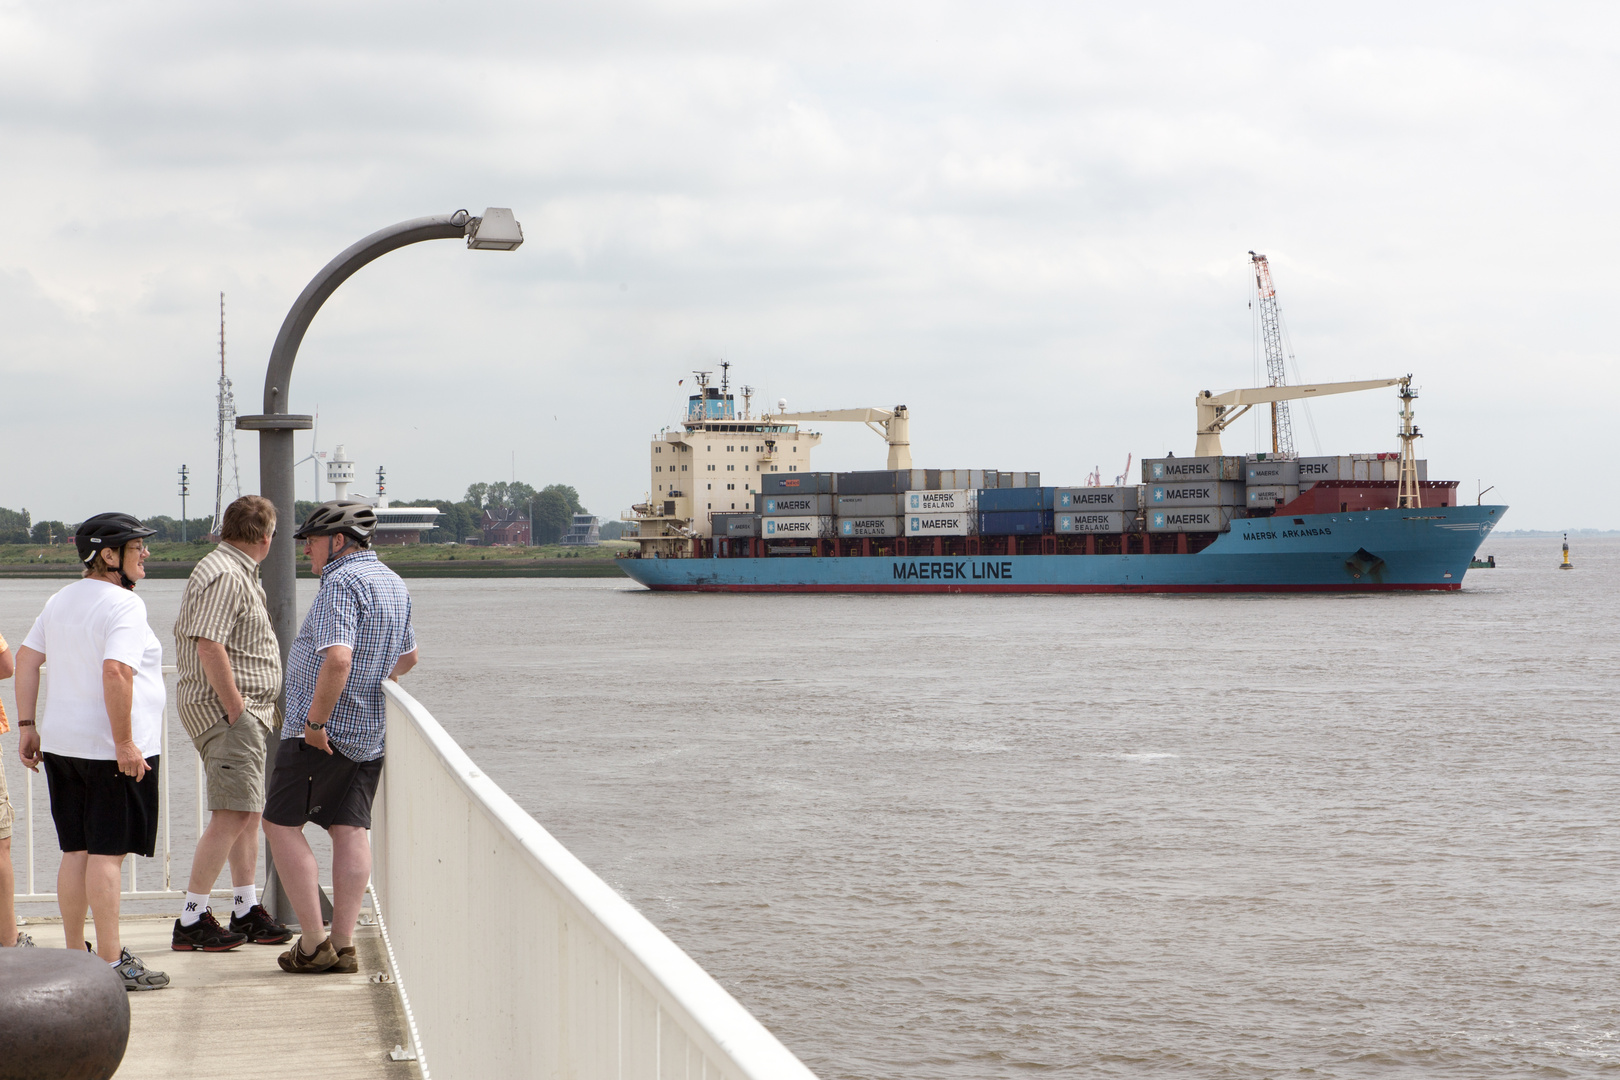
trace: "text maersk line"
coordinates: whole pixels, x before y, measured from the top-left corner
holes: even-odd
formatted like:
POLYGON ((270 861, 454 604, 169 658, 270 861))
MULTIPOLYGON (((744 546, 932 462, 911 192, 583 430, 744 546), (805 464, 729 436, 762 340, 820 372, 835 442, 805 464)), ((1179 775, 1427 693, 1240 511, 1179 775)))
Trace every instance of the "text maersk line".
POLYGON ((1014 564, 1009 560, 999 561, 985 561, 953 560, 930 561, 917 560, 913 561, 896 561, 892 564, 893 580, 1011 580, 1014 564))

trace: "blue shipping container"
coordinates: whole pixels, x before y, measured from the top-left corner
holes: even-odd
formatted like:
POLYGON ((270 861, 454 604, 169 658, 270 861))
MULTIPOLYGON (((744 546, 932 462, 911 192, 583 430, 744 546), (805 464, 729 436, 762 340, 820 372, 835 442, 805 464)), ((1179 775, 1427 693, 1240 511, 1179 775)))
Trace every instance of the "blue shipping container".
POLYGON ((1032 487, 1022 488, 1002 487, 995 489, 980 490, 978 497, 978 508, 981 513, 1023 511, 1051 511, 1054 507, 1054 487, 1032 487))
MULTIPOLYGON (((1010 535, 1037 535, 1053 532, 1054 514, 1049 510, 982 512, 979 516, 979 531, 981 535, 999 536, 1010 535)), ((980 491, 981 498, 989 492, 980 491)), ((1015 491, 1036 489, 1011 489, 1015 491)))

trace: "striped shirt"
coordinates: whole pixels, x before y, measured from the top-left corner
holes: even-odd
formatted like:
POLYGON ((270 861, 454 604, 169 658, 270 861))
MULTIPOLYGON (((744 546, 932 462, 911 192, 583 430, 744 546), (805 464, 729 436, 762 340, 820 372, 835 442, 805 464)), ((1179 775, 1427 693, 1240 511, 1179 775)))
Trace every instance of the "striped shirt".
POLYGON ((222 644, 247 713, 273 731, 280 720, 278 703, 283 675, 279 647, 269 617, 257 562, 230 543, 221 543, 196 565, 185 587, 174 629, 178 675, 176 699, 178 713, 188 733, 196 739, 223 717, 224 708, 208 681, 195 646, 195 639, 202 638, 222 644))
POLYGON ((411 620, 411 600, 403 581, 368 549, 362 549, 326 564, 320 576, 320 587, 289 654, 283 739, 301 738, 327 648, 338 644, 352 649, 351 669, 345 686, 331 714, 326 731, 331 745, 353 761, 370 761, 384 755, 385 701, 382 686, 401 656, 417 648, 411 620))

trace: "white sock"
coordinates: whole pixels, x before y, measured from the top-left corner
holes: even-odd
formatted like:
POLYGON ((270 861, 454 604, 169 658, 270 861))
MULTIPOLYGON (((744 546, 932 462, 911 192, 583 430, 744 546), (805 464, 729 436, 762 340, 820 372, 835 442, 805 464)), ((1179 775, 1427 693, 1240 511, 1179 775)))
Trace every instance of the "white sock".
POLYGON ((209 903, 209 895, 205 893, 200 894, 187 891, 185 901, 179 920, 182 927, 189 927, 196 924, 204 911, 208 909, 209 903))
POLYGON ((239 919, 245 918, 253 906, 257 905, 257 897, 256 884, 251 884, 244 886, 233 886, 233 916, 239 919))

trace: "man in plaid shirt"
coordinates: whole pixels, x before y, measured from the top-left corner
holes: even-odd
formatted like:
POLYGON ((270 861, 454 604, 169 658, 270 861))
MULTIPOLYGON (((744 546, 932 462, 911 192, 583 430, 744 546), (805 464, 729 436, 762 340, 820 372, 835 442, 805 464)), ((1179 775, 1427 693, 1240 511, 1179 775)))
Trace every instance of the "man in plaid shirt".
POLYGON ((357 960, 352 938, 371 869, 369 838, 371 808, 383 765, 385 722, 384 680, 404 675, 418 662, 409 595, 402 580, 369 550, 377 518, 370 504, 357 500, 335 500, 316 507, 296 534, 322 583, 288 656, 285 686, 285 718, 263 818, 276 866, 304 934, 278 961, 283 970, 295 973, 356 972, 357 960), (332 841, 334 894, 331 936, 317 945, 307 944, 322 926, 315 857, 302 831, 307 821, 327 829, 332 841))

